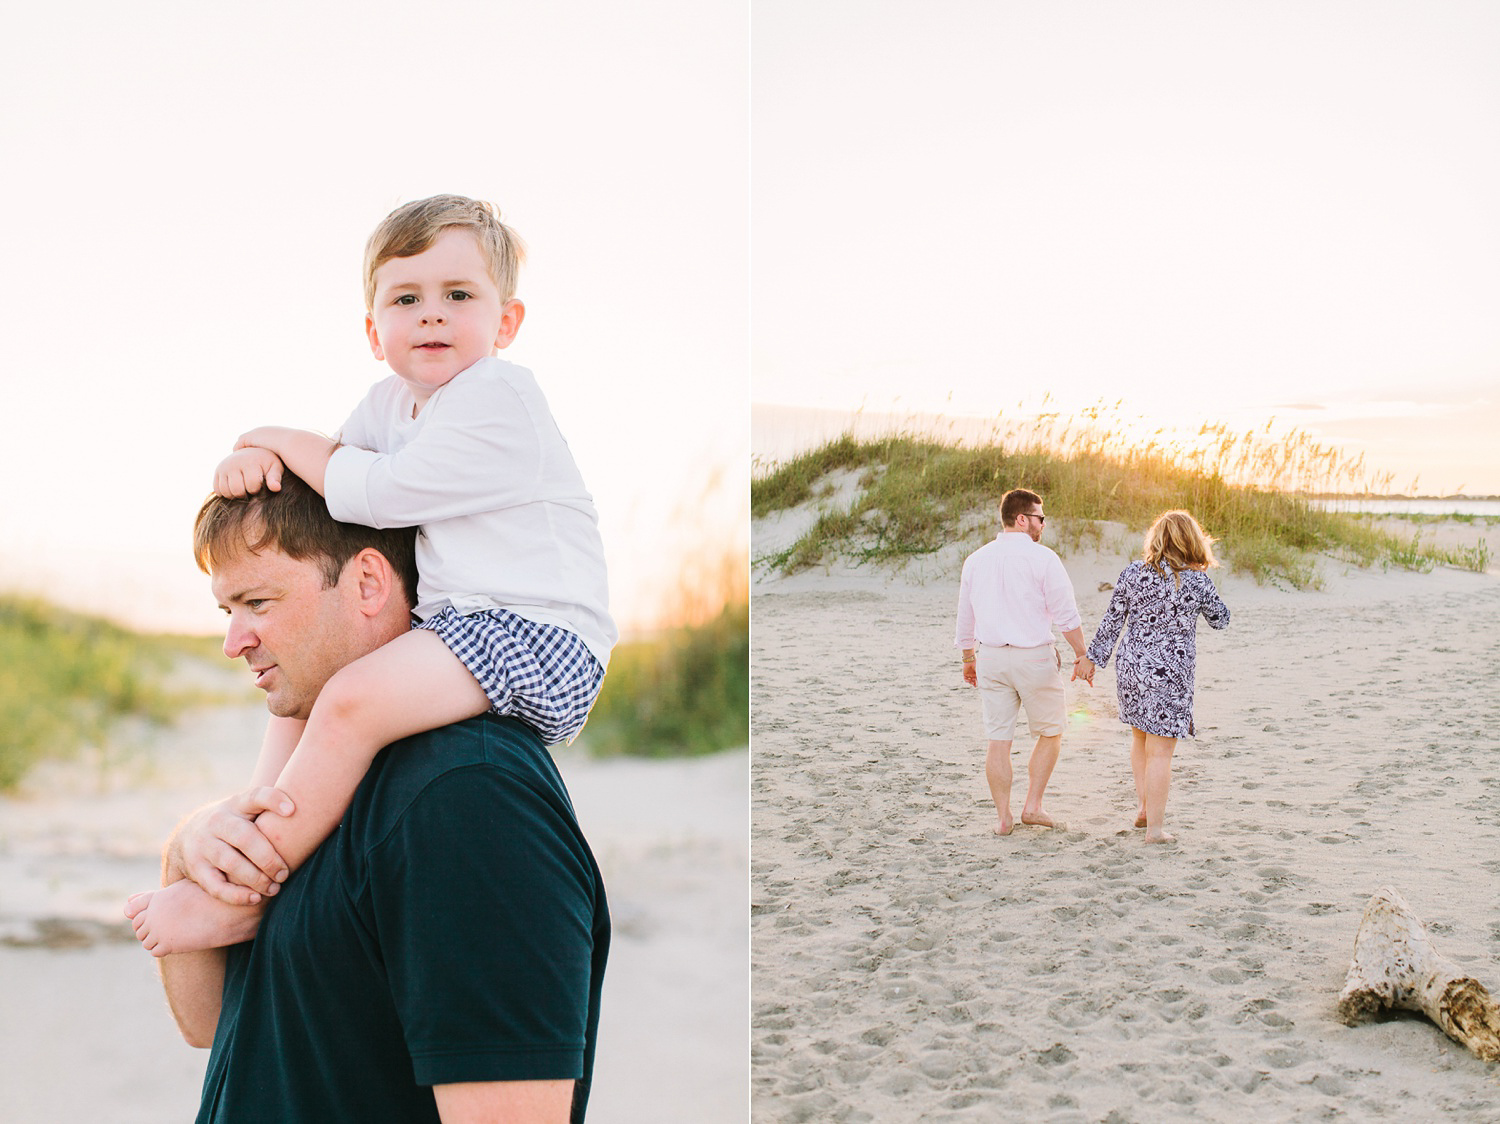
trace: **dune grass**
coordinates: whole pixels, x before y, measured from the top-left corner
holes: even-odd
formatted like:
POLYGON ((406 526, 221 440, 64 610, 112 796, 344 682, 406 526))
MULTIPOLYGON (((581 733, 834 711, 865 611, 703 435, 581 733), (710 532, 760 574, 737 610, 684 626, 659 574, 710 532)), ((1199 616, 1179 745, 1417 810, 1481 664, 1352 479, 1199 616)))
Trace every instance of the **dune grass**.
MULTIPOLYGON (((184 657, 226 667, 218 638, 140 634, 91 616, 68 612, 32 598, 0 595, 0 791, 12 790, 32 766, 45 758, 67 758, 90 746, 105 746, 117 724, 127 717, 168 725, 185 707, 227 699, 172 683, 172 668, 184 657)), ((594 753, 663 756, 704 753, 748 743, 748 606, 743 595, 706 621, 688 623, 647 640, 623 643, 615 649, 602 694, 581 743, 594 753)))
POLYGON ((646 640, 621 643, 613 652, 603 688, 580 742, 592 752, 601 755, 670 756, 706 753, 747 744, 749 705, 749 604, 741 598, 725 605, 717 615, 703 623, 683 625, 646 640))
POLYGON ((1440 563, 1484 571, 1492 559, 1487 547, 1453 552, 1390 535, 1349 514, 1324 511, 1309 501, 1311 495, 1353 491, 1369 493, 1388 480, 1369 481, 1362 459, 1347 459, 1296 431, 1276 439, 1267 428, 1235 434, 1222 425, 1204 426, 1194 439, 1169 442, 1153 438, 1131 440, 1097 408, 1075 422, 1051 416, 976 445, 955 444, 911 432, 860 441, 848 433, 752 479, 752 514, 762 516, 812 500, 840 470, 855 474, 856 496, 847 506, 830 506, 794 544, 757 561, 789 574, 839 556, 861 561, 895 562, 957 542, 978 546, 995 531, 997 498, 1011 487, 1027 487, 1044 496, 1062 552, 1077 546, 1095 521, 1115 521, 1142 530, 1165 509, 1186 508, 1218 539, 1227 564, 1260 580, 1302 588, 1317 585, 1316 553, 1328 552, 1362 566, 1378 564, 1425 570, 1440 563))
POLYGON ((129 715, 157 723, 168 723, 181 707, 204 700, 201 692, 173 687, 168 680, 174 661, 183 656, 209 657, 217 653, 217 642, 184 637, 142 635, 94 617, 66 612, 33 598, 0 595, 0 791, 12 789, 31 766, 44 757, 69 756, 87 745, 101 744, 113 723, 129 715))

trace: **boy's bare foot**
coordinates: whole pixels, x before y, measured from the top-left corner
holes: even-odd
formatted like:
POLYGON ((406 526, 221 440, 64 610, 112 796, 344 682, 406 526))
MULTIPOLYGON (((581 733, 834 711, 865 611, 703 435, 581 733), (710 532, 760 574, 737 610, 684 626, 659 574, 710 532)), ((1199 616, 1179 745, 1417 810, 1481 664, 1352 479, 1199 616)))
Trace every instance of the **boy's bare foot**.
POLYGON ((1144 841, 1149 844, 1168 844, 1176 842, 1176 836, 1159 829, 1155 831, 1148 830, 1144 841))
POLYGON ((128 899, 124 912, 143 947, 157 957, 232 945, 252 938, 258 928, 262 908, 231 906, 212 898, 193 882, 182 879, 160 890, 133 895, 128 899))
POLYGON ((1034 811, 1022 811, 1021 820, 1023 824, 1050 828, 1055 826, 1054 822, 1050 816, 1038 808, 1034 811))

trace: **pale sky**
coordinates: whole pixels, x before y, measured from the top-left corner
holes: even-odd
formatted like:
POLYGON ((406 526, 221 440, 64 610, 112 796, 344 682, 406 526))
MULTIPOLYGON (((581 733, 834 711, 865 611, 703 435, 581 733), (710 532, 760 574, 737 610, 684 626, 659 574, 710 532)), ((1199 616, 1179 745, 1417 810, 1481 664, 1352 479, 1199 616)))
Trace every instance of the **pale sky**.
POLYGON ((12 9, 0 48, 0 132, 7 165, 0 192, 8 227, 0 285, 10 422, 0 446, 0 586, 22 585, 139 625, 214 631, 222 621, 189 552, 191 519, 237 434, 260 423, 333 431, 384 368, 364 342, 359 260, 367 233, 396 204, 446 190, 494 200, 531 248, 519 287, 528 318, 506 357, 534 369, 596 500, 611 571, 612 608, 625 626, 651 624, 686 561, 745 546, 747 509, 748 32, 743 4, 696 0, 514 4, 461 0, 435 7, 381 2, 121 5, 99 1, 12 9))
POLYGON ((876 0, 755 0, 753 27, 753 400, 850 410, 990 415, 1042 400, 1066 410, 1123 399, 1122 411, 1153 423, 1299 426, 1393 474, 1393 488, 1500 493, 1500 160, 1500 4, 1413 0, 1160 0, 1156 2, 955 0, 925 5, 876 0))

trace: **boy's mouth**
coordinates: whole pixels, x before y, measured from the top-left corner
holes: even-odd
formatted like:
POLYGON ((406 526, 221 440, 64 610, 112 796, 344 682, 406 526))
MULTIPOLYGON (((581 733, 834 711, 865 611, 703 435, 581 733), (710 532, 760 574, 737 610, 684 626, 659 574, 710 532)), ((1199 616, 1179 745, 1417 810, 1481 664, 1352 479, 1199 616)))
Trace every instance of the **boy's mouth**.
POLYGON ((431 342, 418 345, 418 349, 423 350, 437 350, 446 349, 451 346, 445 343, 435 342, 431 342))

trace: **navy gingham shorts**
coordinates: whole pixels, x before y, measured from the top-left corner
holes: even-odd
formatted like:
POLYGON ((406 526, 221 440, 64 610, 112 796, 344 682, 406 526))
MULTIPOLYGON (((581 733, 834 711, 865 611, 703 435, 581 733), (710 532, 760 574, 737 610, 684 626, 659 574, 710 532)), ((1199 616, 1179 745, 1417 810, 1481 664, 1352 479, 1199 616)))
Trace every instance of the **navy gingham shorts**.
POLYGON ((562 627, 534 622, 502 608, 462 614, 449 606, 416 626, 436 633, 480 683, 495 714, 513 716, 532 726, 548 746, 572 740, 580 732, 603 681, 603 668, 579 636, 562 627))

